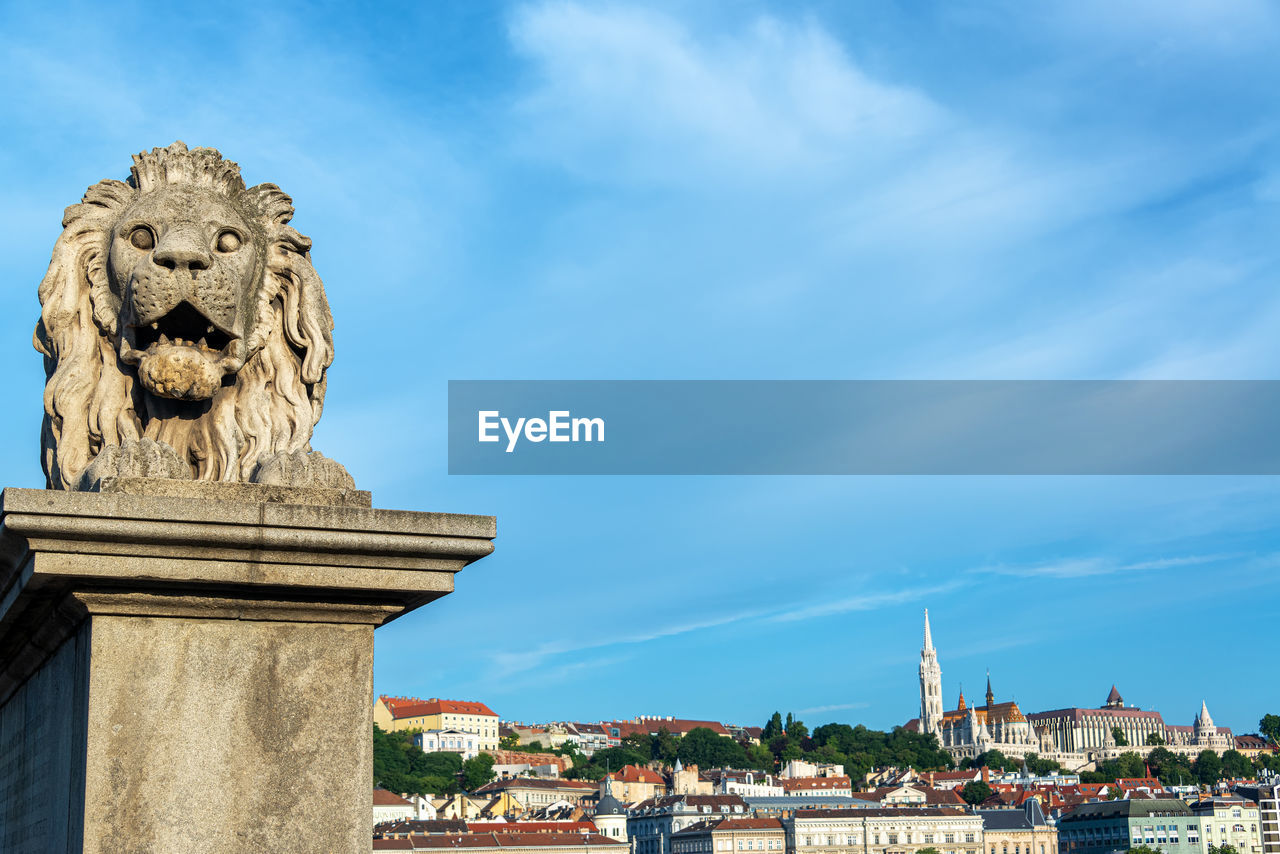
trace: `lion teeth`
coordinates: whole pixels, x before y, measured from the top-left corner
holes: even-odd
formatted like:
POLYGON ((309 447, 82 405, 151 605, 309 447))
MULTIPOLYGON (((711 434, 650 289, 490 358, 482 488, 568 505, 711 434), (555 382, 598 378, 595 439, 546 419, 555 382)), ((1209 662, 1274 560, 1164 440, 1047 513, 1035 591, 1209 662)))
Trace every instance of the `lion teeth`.
POLYGON ((208 349, 207 338, 204 336, 202 336, 197 343, 200 348, 204 349, 208 349))
MULTIPOLYGON (((159 343, 163 345, 169 345, 171 342, 169 338, 165 333, 161 333, 159 337, 159 343)), ((153 329, 155 326, 153 323, 153 329)))
POLYGON ((154 330, 158 330, 158 320, 157 322, 153 322, 150 324, 150 328, 154 331, 154 330))

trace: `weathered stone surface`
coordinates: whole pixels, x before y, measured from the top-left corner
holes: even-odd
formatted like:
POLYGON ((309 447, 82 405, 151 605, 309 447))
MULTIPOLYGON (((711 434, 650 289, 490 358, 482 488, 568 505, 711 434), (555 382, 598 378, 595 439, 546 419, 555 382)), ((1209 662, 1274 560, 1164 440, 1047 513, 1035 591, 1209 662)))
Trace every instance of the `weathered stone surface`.
POLYGON ((150 477, 108 477, 97 482, 95 491, 112 494, 255 503, 371 507, 371 493, 367 491, 337 488, 276 486, 262 483, 224 483, 150 477))
POLYGON ((237 165, 213 150, 176 144, 135 155, 129 181, 105 180, 88 189, 82 202, 67 209, 48 270, 39 288, 42 311, 33 342, 46 359, 47 382, 42 440, 43 464, 50 488, 91 489, 105 477, 150 476, 353 489, 354 484, 343 466, 310 450, 310 438, 323 408, 327 369, 333 361, 332 319, 322 283, 310 262, 311 241, 288 225, 293 215, 292 200, 272 183, 246 188, 237 165))
POLYGON ((371 836, 372 625, 148 617, 94 616, 87 732, 86 790, 99 807, 86 813, 83 850, 105 854, 132 852, 365 852, 371 836))
POLYGON ((7 489, 0 500, 0 709, 2 854, 29 851, 158 854, 170 852, 367 852, 370 829, 373 628, 452 590, 454 572, 492 551, 493 517, 380 510, 360 505, 360 493, 277 487, 117 480, 102 483, 103 493, 7 489))

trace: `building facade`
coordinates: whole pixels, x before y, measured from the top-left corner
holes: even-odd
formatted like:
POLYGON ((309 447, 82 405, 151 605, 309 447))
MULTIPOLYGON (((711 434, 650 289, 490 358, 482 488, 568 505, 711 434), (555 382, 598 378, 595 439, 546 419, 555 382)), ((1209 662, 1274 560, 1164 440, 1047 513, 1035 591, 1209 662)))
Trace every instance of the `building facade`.
POLYGON ((922 808, 801 810, 784 821, 788 854, 913 854, 923 848, 935 848, 942 854, 983 854, 983 822, 981 816, 956 808, 922 808))
POLYGON ((492 798, 505 791, 526 810, 538 809, 560 802, 576 805, 586 798, 596 801, 598 788, 594 783, 574 780, 521 777, 513 777, 492 781, 473 792, 474 797, 492 798))
POLYGON ((1059 846, 1063 854, 1106 854, 1144 845, 1158 849, 1165 854, 1204 854, 1200 837, 1200 821, 1183 801, 1171 799, 1120 799, 1108 801, 1082 804, 1058 821, 1059 846))
POLYGON ((476 757, 480 751, 480 737, 473 733, 453 729, 449 730, 429 730, 414 734, 413 743, 425 753, 445 752, 455 753, 465 760, 476 757))
POLYGON ((671 854, 727 854, 731 852, 759 852, 764 851, 783 852, 785 843, 785 835, 781 822, 775 818, 724 818, 697 822, 673 834, 671 842, 671 854))
POLYGON ((724 818, 748 818, 748 809, 743 799, 733 795, 697 795, 677 796, 673 795, 645 800, 637 804, 628 813, 628 835, 635 845, 635 854, 670 854, 672 835, 701 821, 724 818))
POLYGON ((624 765, 621 769, 607 775, 600 788, 603 794, 605 784, 611 784, 613 794, 624 803, 633 804, 667 795, 666 781, 661 775, 651 769, 633 765, 624 765))
POLYGON ((499 716, 483 703, 474 701, 457 701, 434 698, 424 700, 383 695, 374 704, 374 723, 385 731, 416 730, 456 730, 477 736, 479 750, 497 750, 499 746, 499 716))
POLYGON ((1046 817, 1038 801, 1033 798, 1026 801, 1021 809, 997 809, 976 811, 983 821, 984 847, 987 854, 1058 854, 1058 835, 1056 827, 1046 817))
POLYGON ((1258 786, 1238 786, 1235 791, 1239 795, 1256 803, 1259 807, 1260 833, 1263 854, 1280 854, 1280 785, 1276 785, 1272 777, 1272 783, 1258 786))
POLYGON ((1200 838, 1204 854, 1208 854, 1210 845, 1220 847, 1227 845, 1234 847, 1238 854, 1263 854, 1259 805, 1238 796, 1218 796, 1201 800, 1191 804, 1192 813, 1199 818, 1201 826, 1200 838))

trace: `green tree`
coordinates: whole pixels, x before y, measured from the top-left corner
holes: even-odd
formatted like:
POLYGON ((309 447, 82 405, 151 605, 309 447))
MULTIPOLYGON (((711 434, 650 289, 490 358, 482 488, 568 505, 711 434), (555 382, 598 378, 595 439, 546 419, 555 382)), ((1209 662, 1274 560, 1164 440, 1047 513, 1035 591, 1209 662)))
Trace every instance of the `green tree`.
POLYGON ((678 740, 663 726, 658 732, 650 737, 650 747, 651 757, 669 764, 673 763, 677 756, 678 740))
POLYGON ((1223 776, 1229 779, 1235 779, 1249 777, 1255 768, 1252 763, 1243 753, 1233 749, 1224 752, 1221 758, 1221 769, 1223 776))
POLYGON ((1128 742, 1123 730, 1120 726, 1112 726, 1112 735, 1116 746, 1119 747, 1128 746, 1128 742))
POLYGON ((971 805, 976 805, 982 803, 994 793, 988 784, 980 780, 976 780, 968 783, 963 787, 960 793, 965 802, 971 805))
POLYGON ((917 854, 940 854, 939 850, 935 847, 930 846, 918 849, 917 854))
POLYGON ((463 764, 459 756, 449 753, 425 753, 412 742, 412 733, 401 731, 388 733, 375 726, 373 733, 373 778, 376 785, 398 793, 429 794, 442 794, 458 792, 457 774, 463 764))
POLYGON ((983 767, 1005 769, 1012 769, 1017 767, 1017 764, 997 749, 991 749, 981 754, 975 758, 972 767, 983 767))
POLYGON ((1238 849, 1234 846, 1229 844, 1217 845, 1210 844, 1209 849, 1209 854, 1238 854, 1238 849))
POLYGON ((1064 770, 1060 764, 1055 761, 1041 758, 1035 753, 1026 755, 1025 760, 1029 771, 1033 774, 1039 776, 1046 775, 1055 772, 1060 772, 1064 770))
POLYGON ((1265 714, 1261 719, 1259 723, 1259 731, 1263 735, 1273 744, 1280 744, 1280 715, 1270 714, 1265 714))
POLYGON ((620 746, 644 755, 647 761, 653 758, 651 755, 651 737, 645 733, 633 732, 622 738, 620 746))
POLYGON ((1144 760, 1137 752, 1127 751, 1114 759, 1101 763, 1097 770, 1101 775, 1101 779, 1094 782, 1110 782, 1118 778, 1134 778, 1146 776, 1146 769, 1144 760))
POLYGON ((783 734, 785 729, 783 721, 780 712, 775 711, 763 728, 761 738, 762 743, 769 743, 775 738, 783 734))
POLYGON ((634 749, 630 745, 611 747, 596 751, 591 758, 590 764, 599 766, 607 771, 618 771, 625 765, 645 766, 650 759, 647 747, 643 753, 634 749))
POLYGON ((1205 749, 1197 757, 1194 764, 1194 771, 1198 781, 1202 784, 1208 785, 1217 782, 1222 776, 1222 760, 1214 750, 1205 749))
POLYGON ((677 748, 677 756, 684 765, 696 764, 700 769, 723 768, 740 768, 746 763, 746 754, 741 745, 731 738, 719 735, 707 728, 698 727, 691 730, 680 739, 677 748))
POLYGON ((1139 845, 1141 846, 1132 847, 1127 850, 1126 854, 1161 854, 1160 850, 1144 845, 1139 845))
POLYGON ((480 753, 475 757, 465 760, 462 764, 465 789, 469 792, 474 791, 492 780, 494 776, 493 768, 494 764, 493 757, 485 753, 480 753))
POLYGON ((776 767, 776 761, 774 756, 767 746, 760 744, 752 744, 746 748, 746 765, 750 768, 768 772, 772 772, 776 767))
POLYGON ((1166 743, 1162 737, 1157 733, 1153 732, 1146 735, 1145 744, 1149 746, 1161 746, 1166 743))

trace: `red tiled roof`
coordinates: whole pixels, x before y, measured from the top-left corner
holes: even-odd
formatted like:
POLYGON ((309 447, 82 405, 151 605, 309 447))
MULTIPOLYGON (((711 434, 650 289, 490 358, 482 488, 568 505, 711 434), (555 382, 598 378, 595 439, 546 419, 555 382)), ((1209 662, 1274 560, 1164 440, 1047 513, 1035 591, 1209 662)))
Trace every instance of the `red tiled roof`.
POLYGON ((972 815, 964 810, 953 808, 919 808, 905 807, 903 808, 894 808, 812 809, 800 809, 795 812, 795 818, 854 817, 900 817, 909 818, 915 816, 935 817, 940 816, 959 816, 972 815))
POLYGON ((715 822, 715 829, 728 830, 769 829, 783 829, 780 820, 773 818, 726 818, 715 822))
POLYGON ((410 836, 414 850, 447 848, 452 849, 470 849, 525 847, 558 847, 596 845, 628 845, 624 841, 595 834, 571 833, 489 833, 476 834, 419 836, 410 836))
POLYGON ((1147 788, 1155 790, 1163 791, 1163 785, 1158 779, 1147 777, 1145 778, 1117 778, 1115 782, 1117 786, 1123 789, 1132 788, 1147 788))
POLYGON ((960 780, 977 780, 980 776, 980 769, 972 769, 974 770, 956 771, 925 772, 922 776, 932 782, 960 780))
POLYGON ((931 806, 936 805, 962 804, 966 803, 955 789, 941 790, 916 786, 889 786, 875 789, 869 792, 854 792, 853 797, 863 800, 883 801, 889 794, 905 788, 923 795, 926 804, 931 806))
POLYGON ((784 791, 812 791, 838 789, 846 789, 851 787, 851 780, 849 776, 840 776, 838 777, 811 777, 781 778, 780 782, 784 791))
POLYGON ((735 807, 746 809, 746 802, 738 795, 725 794, 721 795, 670 795, 647 799, 636 805, 637 809, 663 808, 670 807, 682 803, 688 806, 709 807, 714 811, 726 810, 735 807))
POLYGON ((574 789, 586 791, 593 791, 597 790, 597 784, 591 782, 554 778, 511 777, 492 781, 477 789, 475 793, 482 793, 487 794, 513 788, 543 789, 558 790, 574 789))
POLYGON ((676 832, 672 835, 693 835, 701 832, 714 831, 770 830, 782 830, 783 826, 777 818, 720 818, 700 821, 676 832))
POLYGON ((467 822, 467 831, 474 833, 497 833, 501 834, 522 833, 598 833, 595 823, 588 821, 548 821, 476 822, 467 822))
POLYGON ((407 698, 382 695, 380 699, 395 719, 440 714, 453 714, 476 715, 499 717, 488 706, 481 702, 444 700, 434 698, 424 701, 417 698, 407 698))
POLYGON ((631 783, 664 784, 665 782, 661 775, 649 769, 628 764, 623 766, 619 771, 607 775, 616 782, 631 783))
POLYGON ((373 791, 373 806, 399 806, 412 807, 411 802, 394 793, 384 789, 375 788, 373 791))

